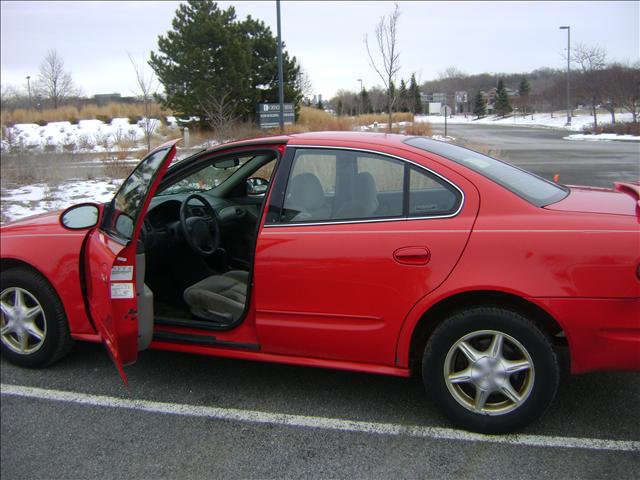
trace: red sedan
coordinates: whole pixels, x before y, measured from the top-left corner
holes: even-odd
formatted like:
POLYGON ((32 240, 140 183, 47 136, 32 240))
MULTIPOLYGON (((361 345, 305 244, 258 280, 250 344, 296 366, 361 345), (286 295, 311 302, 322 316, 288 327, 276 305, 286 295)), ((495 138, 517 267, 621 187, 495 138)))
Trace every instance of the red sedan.
POLYGON ((1 344, 4 357, 19 365, 35 367, 51 364, 68 352, 74 340, 104 342, 125 382, 123 367, 136 361, 140 351, 148 348, 402 376, 418 371, 436 404, 453 422, 467 429, 493 433, 517 430, 541 415, 554 399, 565 355, 572 373, 600 370, 640 370, 640 186, 621 182, 612 189, 561 186, 474 151, 421 137, 359 133, 313 133, 234 142, 197 153, 169 167, 177 151, 173 141, 151 152, 124 182, 112 201, 104 205, 87 203, 7 225, 1 229, 1 344))

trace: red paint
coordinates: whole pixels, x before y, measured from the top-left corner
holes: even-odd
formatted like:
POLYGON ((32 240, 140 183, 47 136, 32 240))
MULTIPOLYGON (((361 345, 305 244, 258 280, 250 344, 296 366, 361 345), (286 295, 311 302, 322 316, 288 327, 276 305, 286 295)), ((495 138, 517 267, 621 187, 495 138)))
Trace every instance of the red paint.
MULTIPOLYGON (((233 330, 211 333, 217 340, 260 345, 259 351, 153 341, 151 348, 210 355, 405 376, 409 374, 409 351, 416 326, 440 302, 463 292, 492 291, 515 295, 545 311, 561 326, 567 338, 573 373, 595 370, 640 370, 640 282, 636 275, 640 257, 636 189, 622 184, 615 190, 573 187, 566 199, 544 208, 535 207, 484 177, 435 154, 429 154, 401 142, 405 137, 394 135, 326 132, 272 138, 282 143, 276 148, 308 145, 360 148, 393 155, 422 165, 443 176, 463 190, 465 198, 461 212, 452 218, 442 218, 299 226, 265 226, 262 218, 257 240, 251 300, 247 318, 233 330)), ((58 292, 67 313, 72 334, 78 340, 94 341, 100 337, 109 344, 120 364, 136 361, 135 338, 137 331, 135 317, 127 316, 135 301, 111 301, 99 278, 104 264, 109 269, 117 255, 126 259, 119 265, 134 265, 134 247, 117 246, 96 228, 89 232, 84 260, 79 257, 87 232, 70 232, 59 225, 57 213, 12 223, 2 228, 1 257, 27 263, 42 273, 58 292), (101 337, 94 330, 84 308, 80 264, 87 261, 88 291, 93 319, 99 326, 101 337)), ((246 149, 261 145, 259 140, 215 149, 228 153, 230 148, 246 149)), ((157 326, 159 330, 195 334, 193 330, 157 326)))

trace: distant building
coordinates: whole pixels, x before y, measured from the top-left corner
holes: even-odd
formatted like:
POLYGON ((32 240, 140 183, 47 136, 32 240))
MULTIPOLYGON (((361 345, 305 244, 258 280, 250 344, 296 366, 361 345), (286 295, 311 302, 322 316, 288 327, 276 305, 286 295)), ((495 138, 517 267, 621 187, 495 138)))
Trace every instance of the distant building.
POLYGON ((423 110, 426 114, 433 115, 444 115, 444 106, 446 103, 448 113, 465 113, 470 112, 470 105, 468 100, 469 96, 467 91, 456 91, 454 95, 439 92, 429 93, 420 93, 423 110))

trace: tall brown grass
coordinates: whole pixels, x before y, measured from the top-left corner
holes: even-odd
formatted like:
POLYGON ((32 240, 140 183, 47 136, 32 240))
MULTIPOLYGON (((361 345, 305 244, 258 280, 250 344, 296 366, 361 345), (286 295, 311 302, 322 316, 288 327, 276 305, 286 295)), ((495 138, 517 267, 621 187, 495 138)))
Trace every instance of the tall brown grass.
MULTIPOLYGON (((0 123, 3 125, 11 125, 21 123, 28 123, 82 120, 95 119, 99 116, 111 118, 138 117, 144 116, 144 104, 126 104, 113 102, 103 106, 98 106, 95 104, 88 104, 80 108, 73 106, 63 106, 56 109, 33 110, 23 109, 17 109, 13 110, 3 109, 0 113, 0 123)), ((171 113, 164 109, 157 103, 151 104, 151 116, 156 118, 171 113)))

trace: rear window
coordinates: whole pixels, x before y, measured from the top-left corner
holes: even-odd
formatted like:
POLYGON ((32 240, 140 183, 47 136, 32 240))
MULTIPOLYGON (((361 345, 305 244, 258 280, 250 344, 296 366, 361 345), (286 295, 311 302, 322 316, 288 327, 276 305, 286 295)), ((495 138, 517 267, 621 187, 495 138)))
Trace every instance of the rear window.
POLYGON ((404 141, 409 145, 439 155, 466 167, 486 177, 495 182, 536 206, 541 207, 554 203, 566 197, 569 192, 566 188, 542 178, 536 175, 504 162, 468 149, 459 146, 422 137, 413 137, 404 141))

